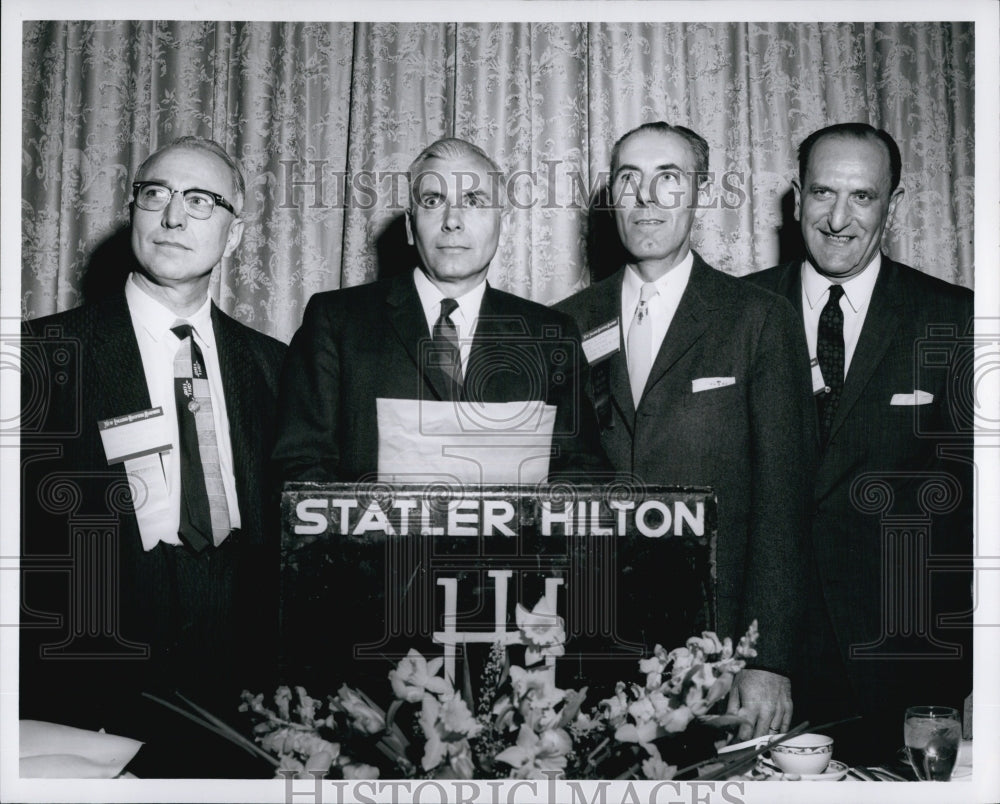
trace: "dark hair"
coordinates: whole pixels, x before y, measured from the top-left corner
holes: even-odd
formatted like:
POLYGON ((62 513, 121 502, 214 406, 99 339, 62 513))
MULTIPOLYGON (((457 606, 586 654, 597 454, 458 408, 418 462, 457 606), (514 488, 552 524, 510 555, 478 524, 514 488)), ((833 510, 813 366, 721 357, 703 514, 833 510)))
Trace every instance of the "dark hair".
POLYGON ((409 205, 411 210, 415 203, 415 181, 421 173, 422 166, 431 159, 439 159, 443 160, 467 157, 480 160, 488 167, 489 174, 499 180, 503 180, 503 172, 497 163, 478 146, 460 138, 442 138, 432 143, 422 150, 409 166, 407 174, 409 189, 409 205))
POLYGON ((892 136, 886 131, 864 123, 840 123, 823 128, 812 133, 802 142, 798 149, 799 171, 799 182, 804 184, 806 170, 812 149, 824 137, 833 136, 863 140, 876 140, 884 144, 888 152, 890 168, 890 193, 898 187, 901 177, 901 156, 899 148, 892 136))
POLYGON ((695 159, 695 170, 699 175, 707 174, 709 162, 709 147, 707 141, 691 129, 681 126, 675 126, 663 121, 657 121, 643 124, 629 131, 619 138, 613 147, 611 155, 611 173, 613 177, 618 167, 620 152, 621 148, 626 140, 633 135, 645 132, 668 133, 676 134, 685 140, 691 149, 695 159))
POLYGON ((233 159, 220 144, 213 140, 197 136, 183 136, 156 150, 144 159, 136 172, 137 179, 142 176, 148 164, 161 154, 169 150, 180 149, 201 151, 213 155, 225 164, 231 173, 236 194, 233 204, 236 209, 236 216, 240 216, 245 198, 245 182, 242 172, 233 159))

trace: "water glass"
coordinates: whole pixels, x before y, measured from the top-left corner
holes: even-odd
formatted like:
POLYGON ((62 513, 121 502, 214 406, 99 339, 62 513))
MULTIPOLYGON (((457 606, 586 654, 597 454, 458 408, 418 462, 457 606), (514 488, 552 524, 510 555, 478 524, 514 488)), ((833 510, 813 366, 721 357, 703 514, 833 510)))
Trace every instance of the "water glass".
POLYGON ((949 781, 956 762, 962 731, 960 718, 956 709, 942 706, 916 706, 907 708, 904 723, 904 740, 908 756, 918 778, 923 781, 949 781))

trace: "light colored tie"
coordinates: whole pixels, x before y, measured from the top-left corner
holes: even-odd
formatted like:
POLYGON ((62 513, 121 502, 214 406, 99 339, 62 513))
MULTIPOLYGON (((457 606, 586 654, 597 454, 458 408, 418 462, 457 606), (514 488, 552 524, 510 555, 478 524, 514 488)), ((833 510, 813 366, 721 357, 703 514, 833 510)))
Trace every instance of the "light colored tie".
POLYGON ((638 303, 627 337, 627 357, 630 382, 634 404, 637 409, 653 362, 652 339, 652 326, 649 318, 648 301, 659 294, 655 284, 646 282, 641 286, 639 305, 638 303))
POLYGON ((180 537, 198 552, 211 543, 218 547, 231 532, 228 504, 222 477, 210 389, 205 362, 200 348, 193 338, 193 328, 184 322, 177 322, 171 329, 181 342, 174 359, 175 393, 181 441, 180 451, 182 506, 180 525, 180 537), (195 441, 199 460, 195 461, 194 451, 195 441), (197 438, 192 438, 192 424, 197 438), (207 494, 207 513, 205 509, 205 498, 207 494))

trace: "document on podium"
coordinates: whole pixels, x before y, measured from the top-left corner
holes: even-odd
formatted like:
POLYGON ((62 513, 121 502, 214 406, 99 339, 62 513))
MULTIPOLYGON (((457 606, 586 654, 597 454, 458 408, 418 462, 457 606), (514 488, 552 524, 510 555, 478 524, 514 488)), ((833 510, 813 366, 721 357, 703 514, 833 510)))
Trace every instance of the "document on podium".
POLYGON ((440 482, 456 484, 502 483, 533 484, 544 482, 548 474, 556 408, 540 400, 492 403, 387 399, 376 400, 379 438, 378 473, 380 481, 394 483, 423 483, 440 482))

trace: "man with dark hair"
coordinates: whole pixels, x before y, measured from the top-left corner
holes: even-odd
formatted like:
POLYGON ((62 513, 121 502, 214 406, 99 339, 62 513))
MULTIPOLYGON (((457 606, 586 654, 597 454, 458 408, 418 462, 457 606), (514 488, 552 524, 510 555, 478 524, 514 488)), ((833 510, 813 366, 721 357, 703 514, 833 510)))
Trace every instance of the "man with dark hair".
POLYGON ((420 262, 410 273, 370 284, 318 294, 310 299, 301 326, 290 344, 279 401, 278 438, 274 456, 281 479, 288 481, 374 481, 378 476, 379 430, 376 400, 450 400, 474 403, 542 401, 557 408, 548 475, 573 474, 583 482, 607 466, 600 446, 593 408, 584 390, 588 373, 576 326, 568 316, 490 287, 486 280, 503 228, 504 179, 496 163, 475 145, 460 139, 446 138, 429 145, 411 164, 406 230, 420 262), (444 335, 455 346, 446 366, 430 363, 427 347, 444 335))
POLYGON ((740 730, 742 738, 787 730, 793 714, 789 677, 800 636, 800 552, 813 459, 813 418, 805 388, 805 346, 789 303, 773 294, 748 290, 739 280, 712 269, 690 247, 691 228, 708 190, 708 145, 695 131, 661 122, 643 125, 625 134, 613 148, 610 192, 615 222, 630 261, 613 275, 558 305, 573 316, 585 333, 615 331, 608 348, 590 352, 604 447, 616 470, 644 484, 695 484, 713 486, 718 498, 717 579, 718 631, 738 639, 753 618, 760 622, 759 663, 739 675, 728 708, 750 722, 740 730))
POLYGON ((813 500, 811 583, 802 681, 804 714, 815 722, 860 713, 865 717, 838 740, 838 757, 873 762, 896 751, 906 706, 927 703, 960 705, 971 688, 971 633, 960 621, 969 616, 971 575, 961 562, 971 554, 971 437, 961 407, 971 393, 956 370, 969 351, 962 340, 970 334, 974 294, 894 261, 880 252, 883 234, 902 197, 900 150, 890 135, 863 123, 833 125, 810 134, 799 148, 799 176, 793 183, 796 216, 801 228, 807 258, 748 276, 749 282, 786 296, 799 312, 808 344, 820 437, 821 454, 813 500), (952 563, 947 572, 931 571, 929 561, 952 563))
MULTIPOLYGON (((211 271, 236 249, 243 231, 244 180, 236 164, 216 142, 187 136, 151 154, 137 171, 131 208, 131 246, 138 266, 122 292, 100 302, 25 323, 22 347, 22 461, 23 541, 21 715, 167 742, 164 733, 182 720, 171 712, 166 723, 152 716, 140 691, 165 695, 177 690, 205 703, 237 701, 239 692, 276 655, 277 509, 266 472, 274 437, 274 410, 284 345, 237 322, 219 310, 208 296, 211 271)), ((157 764, 154 772, 225 776, 231 768, 216 766, 211 756, 178 758, 144 750, 140 756, 157 764)))

